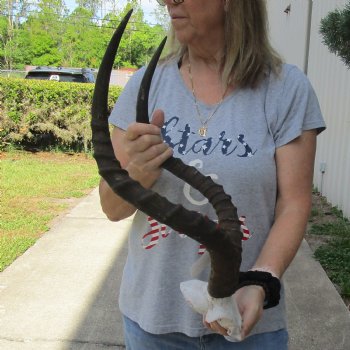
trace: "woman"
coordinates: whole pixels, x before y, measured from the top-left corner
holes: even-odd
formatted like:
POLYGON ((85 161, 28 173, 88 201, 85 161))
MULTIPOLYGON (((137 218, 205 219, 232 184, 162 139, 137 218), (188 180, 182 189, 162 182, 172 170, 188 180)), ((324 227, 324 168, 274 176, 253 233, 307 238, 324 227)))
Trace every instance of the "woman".
MULTIPOLYGON (((150 93, 149 114, 153 116, 150 125, 135 123, 135 108, 138 89, 145 69, 138 71, 128 83, 111 114, 110 122, 115 125, 112 138, 116 156, 131 177, 147 188, 152 188, 170 200, 215 219, 215 213, 202 196, 168 173, 161 170, 161 164, 172 155, 195 167, 224 186, 225 191, 231 195, 240 216, 247 219, 243 247, 241 270, 267 271, 280 279, 294 257, 303 237, 311 205, 311 190, 317 133, 324 129, 324 124, 314 92, 305 76, 294 66, 284 65, 269 44, 267 30, 266 6, 264 0, 166 0, 157 2, 167 7, 171 20, 173 42, 170 55, 156 69, 150 93)), ((203 252, 204 247, 137 211, 129 237, 129 252, 123 276, 120 295, 120 307, 124 317, 126 347, 133 350, 152 349, 287 349, 287 337, 283 291, 280 305, 263 311, 265 292, 260 286, 247 286, 240 289, 233 295, 238 305, 243 321, 241 332, 243 341, 235 343, 225 340, 226 330, 217 322, 207 323, 187 305, 179 289, 180 282, 191 279, 190 267, 203 252)), ((134 214, 136 209, 113 193, 105 182, 101 179, 100 192, 102 207, 109 219, 117 221, 134 214)), ((207 281, 208 271, 201 273, 200 279, 207 281)))

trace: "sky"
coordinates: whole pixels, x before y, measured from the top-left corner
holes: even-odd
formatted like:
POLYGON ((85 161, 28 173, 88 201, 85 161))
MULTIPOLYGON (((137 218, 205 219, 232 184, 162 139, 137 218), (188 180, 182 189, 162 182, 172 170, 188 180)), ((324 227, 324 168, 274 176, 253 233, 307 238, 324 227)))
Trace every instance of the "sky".
MULTIPOLYGON (((145 18, 148 23, 155 24, 155 20, 153 16, 152 15, 153 10, 156 8, 157 4, 156 0, 141 0, 141 5, 144 12, 145 18)), ((73 10, 76 6, 75 0, 65 0, 65 2, 67 6, 70 10, 73 10)), ((124 0, 118 0, 118 5, 119 3, 121 8, 125 5, 126 1, 124 0)))

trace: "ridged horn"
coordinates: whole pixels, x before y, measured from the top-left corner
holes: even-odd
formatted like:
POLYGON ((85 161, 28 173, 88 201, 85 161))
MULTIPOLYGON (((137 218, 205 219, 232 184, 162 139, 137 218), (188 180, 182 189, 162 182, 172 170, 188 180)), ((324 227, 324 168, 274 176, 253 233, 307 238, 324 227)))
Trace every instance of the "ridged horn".
POLYGON ((149 93, 153 75, 163 49, 166 42, 167 38, 164 38, 159 46, 156 51, 148 65, 140 85, 137 101, 136 112, 136 121, 140 123, 149 123, 148 107, 149 93))
MULTIPOLYGON (((187 210, 180 205, 174 204, 151 190, 144 189, 139 183, 131 179, 126 171, 121 168, 119 161, 115 158, 109 132, 107 107, 109 78, 118 44, 131 14, 130 11, 122 22, 113 36, 102 61, 94 92, 92 110, 92 139, 94 150, 94 156, 98 166, 99 172, 115 193, 148 215, 161 222, 205 245, 210 255, 211 261, 211 271, 208 286, 208 291, 212 297, 221 298, 232 295, 238 286, 241 257, 241 241, 242 235, 236 209, 231 201, 231 197, 225 193, 222 186, 213 182, 211 178, 203 175, 195 168, 186 165, 180 160, 172 157, 164 163, 163 167, 185 181, 205 196, 213 206, 219 219, 219 225, 197 212, 187 210)), ((165 43, 164 39, 146 71, 138 96, 137 113, 137 121, 148 123, 148 96, 153 74, 159 57, 165 43)))
POLYGON ((119 45, 119 44, 128 22, 132 14, 133 10, 131 9, 125 16, 115 32, 112 37, 107 48, 101 63, 96 79, 95 86, 92 103, 92 113, 95 118, 105 118, 108 114, 108 93, 111 73, 119 45))

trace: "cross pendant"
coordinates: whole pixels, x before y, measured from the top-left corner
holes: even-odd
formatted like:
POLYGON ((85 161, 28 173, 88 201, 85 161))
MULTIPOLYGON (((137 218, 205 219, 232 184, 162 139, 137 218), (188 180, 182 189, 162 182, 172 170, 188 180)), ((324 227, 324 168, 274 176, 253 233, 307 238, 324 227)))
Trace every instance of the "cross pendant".
POLYGON ((207 127, 205 126, 203 126, 199 128, 198 133, 200 136, 205 137, 207 132, 207 127))

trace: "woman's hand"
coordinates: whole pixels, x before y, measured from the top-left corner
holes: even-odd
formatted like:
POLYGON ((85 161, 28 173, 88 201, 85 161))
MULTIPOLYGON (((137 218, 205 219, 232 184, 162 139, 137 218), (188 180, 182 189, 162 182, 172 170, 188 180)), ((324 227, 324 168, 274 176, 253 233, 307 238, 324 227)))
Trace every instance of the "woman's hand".
POLYGON ((260 286, 254 285, 251 285, 240 288, 234 295, 242 318, 242 323, 241 334, 242 340, 247 336, 248 336, 253 328, 260 319, 262 315, 265 297, 265 293, 264 289, 260 286))
POLYGON ((130 177, 140 182, 143 186, 147 188, 153 185, 160 175, 161 171, 161 164, 172 155, 172 149, 164 143, 161 134, 161 127, 164 122, 164 113, 160 110, 155 110, 151 123, 152 124, 134 123, 129 126, 126 131, 122 133, 121 137, 113 138, 115 140, 114 147, 117 157, 121 163, 122 167, 126 169, 129 173, 130 177))
MULTIPOLYGON (((263 311, 263 307, 265 298, 265 293, 262 287, 255 285, 250 285, 240 288, 233 296, 236 301, 242 318, 242 322, 241 335, 242 340, 249 334, 255 325, 260 319, 262 315, 263 311)), ((204 322, 205 326, 217 333, 222 335, 227 336, 227 330, 221 326, 217 321, 210 323, 204 322)))
MULTIPOLYGON (((151 124, 132 123, 126 131, 116 128, 113 129, 112 142, 116 158, 118 159, 122 167, 128 171, 130 177, 139 182, 144 188, 150 188, 160 175, 161 171, 161 164, 172 155, 172 149, 163 142, 161 135, 161 127, 164 122, 164 114, 160 109, 154 112, 151 124)), ((102 210, 111 221, 118 221, 130 216, 136 211, 136 208, 114 193, 105 180, 101 179, 99 188, 102 210)))

